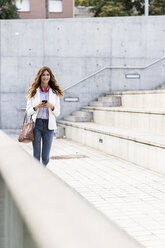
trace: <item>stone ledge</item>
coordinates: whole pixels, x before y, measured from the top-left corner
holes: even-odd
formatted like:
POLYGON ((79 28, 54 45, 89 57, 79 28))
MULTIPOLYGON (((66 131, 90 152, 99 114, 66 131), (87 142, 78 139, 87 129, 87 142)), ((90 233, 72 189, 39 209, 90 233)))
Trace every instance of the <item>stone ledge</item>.
POLYGON ((62 121, 60 121, 58 122, 67 126, 70 126, 82 129, 91 131, 92 132, 98 133, 111 136, 116 137, 123 139, 129 140, 140 143, 160 148, 165 149, 165 135, 154 135, 149 133, 136 131, 131 131, 123 129, 118 129, 105 126, 101 125, 91 122, 86 123, 76 122, 62 121))
POLYGON ((83 111, 90 111, 88 112, 95 110, 105 111, 114 112, 122 112, 137 113, 150 114, 161 115, 165 115, 165 111, 163 108, 162 110, 158 109, 159 110, 153 109, 146 109, 142 108, 144 109, 133 108, 117 107, 97 107, 87 106, 82 108, 83 111))
POLYGON ((131 91, 119 91, 109 92, 105 94, 107 95, 131 95, 138 94, 136 95, 143 94, 165 94, 165 89, 160 89, 162 90, 147 90, 131 91))

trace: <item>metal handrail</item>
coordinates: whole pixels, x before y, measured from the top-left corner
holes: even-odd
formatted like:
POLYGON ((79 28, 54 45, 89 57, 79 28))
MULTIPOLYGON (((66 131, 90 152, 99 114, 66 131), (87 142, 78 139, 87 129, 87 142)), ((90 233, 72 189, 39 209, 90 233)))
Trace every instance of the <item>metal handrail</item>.
POLYGON ((94 76, 100 72, 106 69, 146 69, 159 62, 160 62, 160 61, 165 59, 165 56, 162 57, 147 65, 143 67, 142 66, 138 67, 132 66, 106 66, 95 72, 82 79, 68 87, 67 87, 63 90, 65 91, 73 87, 86 80, 94 76))
MULTIPOLYGON (((138 67, 130 66, 106 66, 95 72, 82 79, 68 87, 63 90, 65 91, 73 87, 86 80, 97 74, 102 71, 106 69, 146 69, 159 62, 160 62, 160 61, 165 59, 165 56, 162 57, 147 65, 143 67, 142 66, 138 67)), ((19 110, 23 111, 27 108, 19 108, 19 110)))

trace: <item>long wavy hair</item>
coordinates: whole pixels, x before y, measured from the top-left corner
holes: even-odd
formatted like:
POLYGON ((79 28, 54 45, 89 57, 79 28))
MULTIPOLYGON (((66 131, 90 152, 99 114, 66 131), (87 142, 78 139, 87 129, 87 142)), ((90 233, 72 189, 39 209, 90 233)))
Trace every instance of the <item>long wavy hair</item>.
POLYGON ((50 79, 48 84, 54 93, 59 96, 62 97, 64 94, 63 90, 61 89, 56 80, 50 68, 46 66, 42 67, 41 67, 36 76, 34 81, 29 89, 27 94, 27 98, 33 98, 37 91, 37 89, 41 84, 41 78, 42 74, 46 71, 48 71, 50 75, 50 79))

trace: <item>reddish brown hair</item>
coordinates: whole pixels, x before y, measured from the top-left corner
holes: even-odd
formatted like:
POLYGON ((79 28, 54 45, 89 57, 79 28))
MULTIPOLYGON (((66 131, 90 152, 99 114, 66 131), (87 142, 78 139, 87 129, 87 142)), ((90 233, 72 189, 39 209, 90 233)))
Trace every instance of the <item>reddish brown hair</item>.
POLYGON ((36 76, 34 81, 28 91, 27 96, 28 98, 32 98, 36 93, 37 89, 41 84, 41 78, 42 74, 46 71, 48 71, 50 75, 50 80, 48 84, 55 94, 56 94, 61 97, 65 94, 63 92, 62 90, 58 84, 50 68, 46 66, 42 67, 41 67, 36 76))

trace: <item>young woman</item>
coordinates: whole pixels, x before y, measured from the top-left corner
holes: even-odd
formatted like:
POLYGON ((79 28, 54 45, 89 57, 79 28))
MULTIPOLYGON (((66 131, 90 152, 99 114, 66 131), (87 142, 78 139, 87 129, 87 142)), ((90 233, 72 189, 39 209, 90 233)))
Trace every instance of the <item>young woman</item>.
POLYGON ((44 66, 38 72, 34 81, 28 91, 27 98, 28 98, 27 103, 26 111, 28 116, 32 116, 32 118, 35 123, 34 132, 33 151, 33 155, 36 159, 40 161, 40 155, 42 155, 42 163, 46 166, 49 161, 49 156, 52 143, 54 134, 54 130, 57 128, 56 123, 56 118, 60 113, 60 99, 59 97, 63 96, 63 91, 59 86, 50 68, 45 66, 44 66), (41 150, 41 139, 42 141, 42 153, 41 150))

